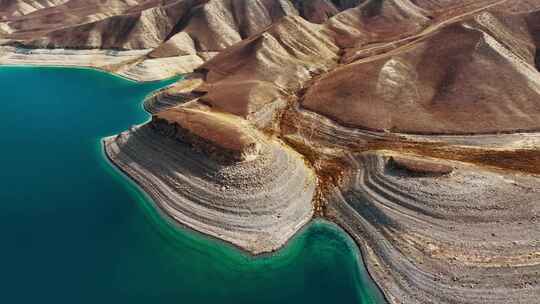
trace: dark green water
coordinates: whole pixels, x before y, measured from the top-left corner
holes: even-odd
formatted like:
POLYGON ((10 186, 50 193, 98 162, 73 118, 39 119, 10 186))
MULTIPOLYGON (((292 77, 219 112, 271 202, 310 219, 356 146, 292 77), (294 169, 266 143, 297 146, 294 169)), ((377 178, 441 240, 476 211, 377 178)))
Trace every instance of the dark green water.
POLYGON ((189 304, 218 303, 365 303, 381 303, 381 296, 364 271, 360 271, 357 250, 350 239, 338 228, 326 222, 315 222, 276 255, 260 258, 251 258, 231 247, 193 232, 174 227, 160 217, 140 191, 106 162, 101 151, 100 138, 124 130, 149 118, 139 104, 146 94, 168 83, 137 84, 108 74, 91 70, 52 68, 13 68, 1 67, 0 74, 1 121, 0 126, 0 303, 131 303, 185 303, 189 304))

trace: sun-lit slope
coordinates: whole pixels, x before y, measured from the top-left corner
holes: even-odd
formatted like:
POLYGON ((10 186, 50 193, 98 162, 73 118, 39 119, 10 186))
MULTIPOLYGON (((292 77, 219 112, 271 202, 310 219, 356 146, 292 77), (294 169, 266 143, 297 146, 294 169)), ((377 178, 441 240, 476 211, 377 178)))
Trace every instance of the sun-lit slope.
POLYGON ((426 25, 429 20, 420 9, 407 0, 389 0, 385 1, 366 1, 361 4, 343 12, 328 20, 326 27, 332 34, 339 45, 347 51, 351 48, 357 48, 369 44, 381 43, 387 41, 393 41, 417 33, 426 25))
POLYGON ((318 3, 302 0, 291 1, 287 0, 211 0, 207 1, 201 0, 136 0, 132 1, 120 0, 99 1, 95 0, 33 1, 13 0, 3 2, 0 23, 0 37, 34 47, 75 48, 128 49, 154 48, 160 43, 167 41, 177 33, 189 37, 198 52, 218 52, 259 32, 285 16, 299 14, 309 20, 317 21, 321 15, 320 11, 330 11, 325 16, 334 15, 344 8, 349 8, 351 4, 335 5, 324 0, 318 3))
POLYGON ((203 73, 204 83, 196 89, 202 94, 201 100, 220 110, 241 116, 264 125, 269 123, 276 111, 286 106, 293 92, 305 87, 305 83, 316 75, 324 74, 336 68, 343 55, 342 51, 348 47, 355 48, 370 43, 379 42, 382 37, 388 40, 397 39, 405 35, 422 30, 427 19, 401 2, 388 1, 381 4, 373 2, 365 3, 332 16, 326 23, 319 25, 297 16, 288 16, 276 22, 261 33, 253 36, 227 49, 203 65, 197 70, 203 73))
POLYGON ((104 1, 90 0, 40 1, 29 1, 13 0, 6 3, 3 11, 1 27, 7 31, 6 38, 25 41, 44 36, 51 32, 62 29, 77 28, 79 25, 96 22, 117 16, 132 13, 137 13, 149 8, 158 6, 161 2, 157 0, 146 1, 138 0, 131 1, 119 0, 108 0, 104 1))
MULTIPOLYGON (((535 44, 525 32, 519 36, 508 28, 492 14, 484 13, 469 21, 449 26, 417 42, 405 45, 392 53, 351 63, 337 69, 315 81, 303 98, 302 106, 322 114, 349 126, 381 131, 386 130, 407 133, 490 133, 540 129, 540 106, 538 102, 540 79, 534 65, 535 44)), ((525 24, 522 20, 514 20, 521 26, 525 24)))
MULTIPOLYGON (((205 72, 205 84, 198 88, 206 93, 200 99, 218 109, 247 118, 251 117, 256 121, 258 112, 265 111, 269 114, 273 113, 273 109, 285 106, 290 90, 300 88, 302 83, 310 78, 313 74, 325 71, 336 64, 338 57, 338 49, 329 37, 320 30, 320 26, 306 21, 302 18, 293 16, 284 18, 261 34, 255 36, 240 43, 225 51, 202 66, 200 70, 205 72)), ((267 117, 262 120, 272 119, 267 117)))
POLYGON ((29 42, 32 47, 80 48, 101 49, 148 49, 158 47, 167 37, 179 21, 188 11, 190 7, 183 2, 178 1, 169 5, 159 6, 148 8, 140 11, 114 16, 101 20, 67 28, 58 29, 46 34, 45 37, 36 39, 29 42))
POLYGON ((307 20, 319 23, 362 1, 349 1, 334 4, 325 0, 317 2, 302 0, 291 1, 287 0, 174 0, 160 1, 156 0, 140 1, 111 0, 103 1, 83 1, 79 0, 42 2, 29 4, 21 0, 3 4, 6 10, 0 19, 0 51, 0 62, 18 64, 43 64, 82 65, 96 67, 117 73, 129 78, 147 81, 166 78, 179 74, 189 73, 222 51, 259 33, 287 16, 298 16, 307 20), (101 52, 89 54, 89 49, 101 52), (141 53, 128 53, 134 49, 141 53))
POLYGON ((5 0, 0 3, 0 17, 3 19, 18 17, 31 13, 35 11, 51 7, 57 6, 69 1, 70 0, 5 0))

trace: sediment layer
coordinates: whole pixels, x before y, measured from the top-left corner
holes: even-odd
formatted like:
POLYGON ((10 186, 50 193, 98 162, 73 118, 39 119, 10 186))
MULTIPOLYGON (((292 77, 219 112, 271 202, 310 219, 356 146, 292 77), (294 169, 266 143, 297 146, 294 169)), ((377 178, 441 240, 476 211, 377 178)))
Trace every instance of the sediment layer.
POLYGON ((110 159, 127 174, 138 182, 165 214, 183 225, 231 243, 254 254, 258 254, 277 250, 296 232, 311 219, 313 212, 312 199, 314 194, 316 181, 314 174, 305 164, 300 155, 275 141, 261 142, 261 150, 258 156, 253 159, 226 165, 219 162, 198 151, 188 144, 166 136, 152 129, 150 125, 144 125, 105 140, 105 150, 110 159))
POLYGON ((357 154, 350 158, 351 171, 340 188, 333 194, 328 206, 328 216, 344 227, 362 246, 369 269, 392 303, 535 303, 540 292, 539 275, 540 267, 540 214, 538 177, 527 176, 498 171, 490 171, 470 165, 434 159, 418 158, 387 152, 357 154), (428 162, 422 174, 392 164, 391 157, 406 158, 410 162, 428 162), (453 169, 442 173, 438 168, 441 164, 453 169))

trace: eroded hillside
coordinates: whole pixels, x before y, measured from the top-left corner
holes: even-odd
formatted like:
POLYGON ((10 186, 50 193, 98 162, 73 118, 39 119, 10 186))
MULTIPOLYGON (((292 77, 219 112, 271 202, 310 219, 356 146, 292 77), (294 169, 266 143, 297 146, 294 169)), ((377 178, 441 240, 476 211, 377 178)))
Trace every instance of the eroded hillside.
POLYGON ((326 0, 314 1, 298 0, 294 1, 284 0, 211 0, 108 0, 24 1, 2 1, 0 12, 0 42, 4 47, 0 48, 0 63, 17 63, 73 65, 91 66, 111 71, 132 79, 146 81, 169 77, 179 73, 191 72, 213 56, 233 45, 260 32, 285 16, 301 16, 313 22, 320 23, 353 4, 346 1, 334 3, 326 0))

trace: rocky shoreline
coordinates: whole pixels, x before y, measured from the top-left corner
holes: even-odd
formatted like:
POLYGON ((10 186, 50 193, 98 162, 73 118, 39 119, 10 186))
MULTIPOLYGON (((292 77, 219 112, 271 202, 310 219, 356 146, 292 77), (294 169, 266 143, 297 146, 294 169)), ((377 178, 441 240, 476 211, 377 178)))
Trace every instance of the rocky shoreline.
POLYGON ((129 50, 123 51, 94 49, 90 50, 58 49, 32 49, 4 46, 0 48, 0 65, 15 66, 22 66, 26 65, 37 66, 84 67, 93 68, 112 73, 118 76, 139 82, 148 82, 161 80, 187 73, 191 73, 193 69, 204 63, 199 59, 189 59, 185 61, 179 61, 174 59, 172 63, 170 58, 154 59, 147 58, 148 53, 153 50, 129 50))
POLYGON ((341 188, 335 192, 328 205, 327 213, 330 218, 346 229, 364 249, 366 262, 377 282, 384 282, 383 289, 393 303, 407 302, 460 303, 534 303, 540 289, 538 282, 540 227, 538 223, 539 207, 536 201, 540 195, 535 185, 540 181, 536 177, 490 171, 456 162, 447 162, 437 159, 406 157, 417 162, 426 164, 425 175, 420 177, 416 165, 413 171, 392 166, 390 159, 396 156, 395 152, 369 152, 350 159, 354 168, 341 188), (453 168, 453 172, 442 174, 436 169, 441 163, 453 168))
POLYGON ((167 215, 183 225, 226 241, 254 254, 276 251, 283 245, 312 218, 313 210, 311 201, 315 187, 315 176, 305 165, 301 157, 276 142, 262 143, 262 150, 257 157, 239 163, 223 164, 184 143, 158 134, 149 125, 144 125, 118 135, 104 139, 105 152, 112 162, 141 186, 167 215))

